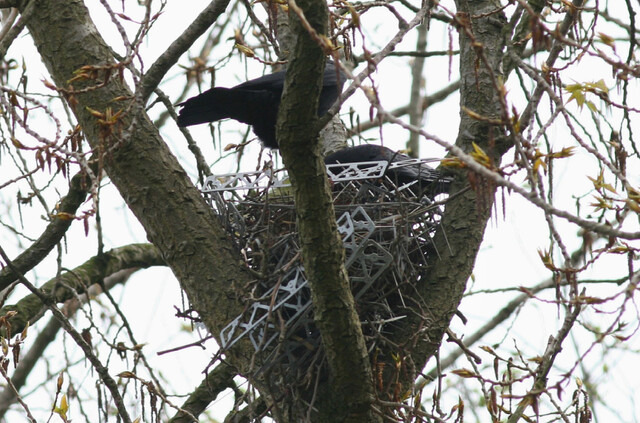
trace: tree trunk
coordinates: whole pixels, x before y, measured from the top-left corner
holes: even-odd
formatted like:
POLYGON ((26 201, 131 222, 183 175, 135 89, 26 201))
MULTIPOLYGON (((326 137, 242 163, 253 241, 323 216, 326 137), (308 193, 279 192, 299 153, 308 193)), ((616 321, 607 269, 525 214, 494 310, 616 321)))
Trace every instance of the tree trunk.
MULTIPOLYGON (((192 305, 215 336, 225 324, 243 311, 236 292, 252 279, 227 235, 221 228, 214 214, 158 133, 141 106, 132 99, 132 93, 118 76, 119 68, 108 47, 93 24, 86 8, 81 0, 69 0, 62 5, 55 0, 41 0, 34 9, 27 26, 38 50, 57 87, 65 95, 92 148, 102 152, 105 171, 146 231, 148 239, 158 248, 185 290, 192 305), (114 114, 122 109, 124 113, 109 127, 100 123, 92 111, 107 115, 108 108, 114 114), (70 81, 83 66, 92 66, 98 69, 94 79, 70 81), (107 77, 107 68, 111 69, 109 81, 103 84, 107 77)), ((236 357, 249 356, 249 352, 240 347, 234 350, 236 357)), ((234 361, 240 368, 246 361, 234 361)))
MULTIPOLYGON (((295 33, 296 44, 289 68, 279 115, 277 136, 283 158, 292 182, 295 202, 297 227, 301 245, 304 265, 309 281, 313 303, 314 319, 320 333, 329 369, 329 375, 315 375, 320 381, 317 389, 313 385, 302 393, 310 405, 300 401, 296 406, 292 421, 303 421, 309 418, 315 422, 373 422, 381 420, 371 407, 374 399, 373 379, 366 347, 344 263, 344 251, 338 231, 320 144, 316 113, 326 54, 316 38, 300 22, 295 11, 290 11, 291 30, 295 33), (318 411, 311 414, 310 407, 318 411)), ((317 35, 323 36, 327 30, 328 12, 325 0, 301 0, 296 3, 317 35)))
MULTIPOLYGON (((463 169, 453 170, 455 178, 450 190, 453 195, 447 202, 441 226, 436 235, 435 242, 439 257, 433 264, 427 278, 416 286, 415 296, 423 300, 417 313, 408 314, 411 321, 391 338, 403 347, 397 352, 402 358, 402 351, 415 344, 413 353, 406 364, 420 371, 431 357, 437 353, 444 334, 457 310, 475 262, 494 203, 495 185, 463 169), (457 196, 463 190, 470 185, 470 189, 457 196)), ((472 150, 472 143, 479 145, 497 165, 509 146, 504 142, 503 129, 487 120, 500 120, 502 113, 499 88, 501 62, 505 45, 501 32, 506 19, 502 13, 492 13, 500 6, 491 1, 458 1, 456 17, 459 23, 461 89, 460 87, 461 118, 456 145, 467 152, 472 150), (488 119, 479 120, 468 114, 468 109, 488 119), (472 20, 470 16, 484 16, 472 20)), ((409 388, 412 381, 407 378, 405 388, 409 388)), ((396 376, 392 374, 387 379, 396 376)))
MULTIPOLYGON (((224 230, 161 137, 118 74, 124 65, 116 62, 80 0, 68 0, 62 8, 56 0, 40 0, 27 24, 37 47, 58 89, 65 95, 92 148, 102 154, 104 169, 144 228, 150 241, 158 248, 186 292, 191 303, 214 336, 243 310, 241 290, 253 279, 224 230), (97 117, 113 116, 111 124, 100 123, 97 117), (74 77, 84 66, 85 80, 74 77)), ((308 130, 315 118, 315 108, 308 99, 318 97, 321 72, 309 68, 308 63, 319 64, 323 53, 300 28, 291 73, 304 75, 299 81, 316 81, 302 102, 283 100, 284 132, 281 149, 293 183, 304 261, 312 289, 316 319, 326 351, 330 372, 300 392, 301 397, 284 395, 282 421, 300 421, 310 417, 312 421, 378 421, 381 417, 374 412, 374 378, 343 264, 343 258, 316 133, 308 130), (309 402, 317 412, 309 413, 309 402)), ((463 189, 471 179, 472 189, 450 200, 435 241, 440 255, 427 278, 416 283, 414 290, 418 313, 406 312, 407 319, 389 336, 395 346, 386 354, 385 385, 378 394, 383 399, 398 400, 413 384, 415 375, 438 349, 443 334, 456 311, 475 260, 493 204, 495 186, 457 170, 452 192, 463 189)), ((500 33, 504 15, 490 12, 497 6, 489 1, 461 2, 457 5, 461 48, 461 124, 457 145, 469 152, 474 141, 497 162, 509 146, 502 141, 502 127, 474 118, 464 110, 470 110, 493 121, 501 119, 499 72, 504 44, 500 33)), ((249 372, 253 350, 245 341, 236 345, 226 356, 242 372, 249 372)), ((270 406, 275 401, 263 380, 253 380, 270 406)), ((286 83, 293 97, 308 88, 296 89, 294 80, 286 83)), ((299 1, 301 8, 316 7, 323 2, 299 1)), ((305 13, 311 21, 315 12, 305 13)))

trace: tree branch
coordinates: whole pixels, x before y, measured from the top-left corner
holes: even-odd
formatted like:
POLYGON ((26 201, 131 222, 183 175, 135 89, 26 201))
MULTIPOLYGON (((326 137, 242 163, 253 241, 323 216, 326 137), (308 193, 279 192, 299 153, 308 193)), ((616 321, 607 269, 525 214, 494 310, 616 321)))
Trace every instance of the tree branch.
POLYGON ((179 59, 182 54, 188 50, 191 46, 217 19, 225 10, 229 3, 229 0, 214 0, 205 8, 185 31, 167 49, 153 64, 145 74, 142 83, 140 90, 140 94, 144 104, 151 94, 156 88, 166 73, 179 59))
MULTIPOLYGON (((470 335, 464 337, 463 343, 467 348, 473 345, 506 320, 519 308, 523 306, 532 296, 544 290, 558 287, 559 282, 554 276, 529 288, 526 288, 526 292, 522 293, 511 300, 502 307, 491 319, 470 335)), ((433 380, 438 376, 438 372, 451 366, 465 352, 461 350, 456 350, 440 361, 439 368, 435 368, 426 374, 425 381, 417 382, 416 385, 423 386, 429 381, 433 380)), ((580 247, 571 254, 571 259, 570 266, 574 268, 579 266, 583 261, 589 247, 585 242, 580 247)), ((567 285, 566 281, 560 285, 567 285)))
MULTIPOLYGON (((13 42, 23 30, 34 11, 36 0, 29 2, 23 10, 21 10, 21 16, 15 24, 5 33, 3 38, 0 41, 0 58, 4 58, 7 51, 13 42)), ((8 0, 6 4, 12 4, 12 6, 6 6, 9 7, 18 7, 18 1, 13 2, 8 0)))
MULTIPOLYGON (((78 293, 84 293, 91 285, 102 282, 105 278, 123 269, 138 268, 147 268, 153 266, 161 266, 166 265, 159 251, 151 244, 134 244, 113 249, 100 256, 93 257, 83 264, 48 281, 39 289, 52 297, 53 303, 60 303, 72 298, 78 293)), ((13 305, 4 306, 0 311, 0 315, 4 315, 9 311, 18 311, 17 315, 10 320, 13 333, 21 332, 28 321, 32 323, 41 316, 42 303, 39 296, 34 294, 29 294, 13 305)))
MULTIPOLYGON (((41 262, 60 241, 74 220, 73 218, 79 206, 83 203, 86 198, 87 192, 84 182, 84 175, 80 173, 74 176, 71 180, 68 194, 60 201, 57 213, 51 217, 51 220, 39 238, 30 246, 12 261, 13 265, 21 274, 25 274, 41 262)), ((17 276, 10 267, 5 267, 0 272, 0 291, 6 288, 17 279, 17 276)))
MULTIPOLYGON (((412 78, 410 91, 409 114, 410 125, 421 126, 424 114, 424 109, 421 102, 421 97, 420 93, 423 85, 423 74, 425 61, 425 57, 417 57, 413 62, 411 69, 411 78, 412 78)), ((417 28, 417 37, 416 52, 425 52, 427 45, 427 35, 429 27, 429 20, 425 19, 417 28)), ((420 133, 410 132, 407 147, 412 157, 419 157, 419 143, 420 133)))
POLYGON ((508 418, 507 423, 515 423, 519 421, 523 413, 530 406, 534 406, 537 410, 537 399, 546 387, 548 374, 552 367, 557 355, 562 349, 562 343, 570 331, 576 321, 582 306, 578 303, 570 306, 567 311, 562 326, 555 337, 550 336, 544 355, 540 359, 540 363, 535 372, 535 376, 533 386, 518 405, 515 411, 508 418))
MULTIPOLYGON (((328 14, 326 3, 322 0, 302 0, 297 3, 289 1, 291 30, 296 34, 296 44, 288 70, 278 118, 277 135, 281 153, 292 183, 296 208, 297 225, 305 269, 311 289, 315 321, 321 336, 333 382, 333 389, 312 395, 310 407, 318 409, 319 418, 315 413, 310 420, 322 419, 340 422, 377 422, 380 417, 374 414, 371 406, 374 398, 372 373, 360 324, 344 266, 344 251, 339 235, 317 132, 319 127, 316 113, 325 59, 320 37, 326 33, 328 14), (313 404, 313 398, 317 399, 318 404, 313 404)), ((301 421, 309 418, 302 413, 292 418, 301 421)))
MULTIPOLYGON (((227 388, 233 386, 233 379, 237 374, 236 369, 224 362, 220 362, 216 368, 207 374, 205 379, 201 383, 191 394, 181 407, 181 409, 188 412, 197 418, 207 407, 212 402, 216 399, 219 394, 227 388)), ((182 411, 179 411, 176 415, 169 420, 168 423, 188 423, 194 421, 191 417, 182 411)))
MULTIPOLYGON (((39 360, 42 360, 42 355, 47 347, 53 342, 62 326, 58 319, 54 318, 50 319, 44 327, 39 332, 28 351, 21 358, 16 368, 11 377, 11 381, 19 393, 27 378, 39 360)), ((100 288, 108 290, 119 284, 125 283, 128 279, 137 269, 127 269, 115 273, 105 278, 100 288)), ((0 393, 0 421, 2 419, 11 405, 18 399, 12 390, 5 390, 0 393)), ((87 302, 91 296, 98 293, 96 289, 90 289, 88 294, 81 295, 81 303, 71 302, 72 307, 66 307, 65 314, 69 317, 73 316, 81 305, 87 302)))
MULTIPOLYGON (((414 323, 393 337, 400 345, 415 339, 417 343, 413 357, 419 370, 439 348, 442 337, 459 305, 481 243, 494 199, 495 187, 480 180, 475 190, 463 190, 468 183, 465 172, 458 172, 452 184, 451 192, 462 192, 447 201, 441 225, 435 236, 436 251, 440 251, 439 259, 434 262, 426 279, 417 286, 417 295, 423 299, 421 315, 408 317, 414 323), (425 333, 416 339, 413 332, 422 327, 425 333)), ((484 116, 499 118, 502 114, 499 92, 496 88, 496 77, 501 66, 502 50, 501 24, 504 20, 503 13, 484 13, 495 11, 495 2, 488 1, 458 1, 456 18, 459 22, 460 54, 461 105, 471 110, 476 110, 484 116), (481 16, 472 21, 470 16, 481 16)), ((490 152, 497 162, 502 152, 489 147, 494 139, 500 135, 500 129, 485 122, 477 121, 461 110, 461 120, 456 145, 458 150, 469 150, 473 141, 490 152)), ((389 117, 397 122, 397 118, 389 117)))
MULTIPOLYGON (((525 109, 520 116, 520 131, 523 133, 530 123, 534 112, 537 108, 538 104, 546 90, 544 84, 539 82, 536 86, 525 109)), ((575 22, 578 14, 578 10, 582 7, 584 0, 574 0, 572 6, 568 10, 564 19, 556 30, 558 35, 565 36, 571 27, 575 22)), ((555 62, 566 45, 559 40, 555 39, 545 63, 545 69, 553 69, 555 62)))
MULTIPOLYGON (((53 301, 48 293, 44 293, 41 289, 36 288, 34 285, 15 269, 13 269, 18 275, 20 282, 31 291, 34 296, 51 311, 53 315, 60 323, 65 330, 82 350, 85 356, 99 375, 105 385, 112 395, 114 403, 118 411, 118 416, 126 423, 131 423, 131 419, 119 391, 116 383, 109 373, 107 368, 104 366, 93 352, 91 347, 85 340, 80 333, 77 332, 53 301)), ((3 249, 0 246, 0 255, 11 268, 12 264, 3 249)))
MULTIPOLYGON (((446 149, 454 156, 460 159, 469 170, 491 181, 496 185, 507 188, 511 191, 515 192, 542 210, 546 213, 562 218, 587 230, 598 234, 604 236, 633 240, 640 239, 640 231, 631 232, 616 229, 608 224, 602 224, 595 221, 585 219, 561 209, 555 207, 544 199, 539 196, 536 191, 528 191, 520 185, 512 182, 496 172, 484 166, 478 162, 457 145, 452 145, 445 141, 416 127, 409 125, 382 109, 378 107, 378 112, 391 122, 411 130, 420 132, 426 138, 435 142, 446 149)), ((622 226, 622 221, 617 223, 622 226)))
MULTIPOLYGON (((422 111, 423 112, 431 106, 443 101, 460 88, 460 81, 456 81, 430 95, 425 96, 421 99, 422 111)), ((349 136, 360 134, 370 129, 378 127, 383 123, 387 123, 391 121, 385 115, 380 119, 375 119, 363 123, 353 130, 349 131, 349 136)), ((392 116, 400 117, 409 113, 410 105, 405 105, 389 112, 392 116)))
MULTIPOLYGON (((237 289, 246 285, 253 278, 242 262, 238 252, 211 209, 170 150, 148 117, 133 98, 123 79, 114 77, 104 81, 101 72, 95 72, 98 76, 70 82, 79 69, 89 67, 119 69, 109 48, 93 23, 82 0, 68 0, 65 4, 65 13, 59 13, 59 0, 39 0, 32 20, 27 21, 27 25, 44 63, 56 84, 72 103, 71 107, 91 146, 107 153, 103 158, 105 171, 145 230, 147 237, 158 248, 185 290, 193 307, 213 334, 217 335, 223 326, 243 312, 237 289), (115 116, 108 128, 94 115, 96 111, 103 114, 112 111, 115 116), (132 100, 121 102, 122 114, 114 110, 115 98, 132 100)), ((239 346, 237 359, 242 362, 243 347, 239 346)))

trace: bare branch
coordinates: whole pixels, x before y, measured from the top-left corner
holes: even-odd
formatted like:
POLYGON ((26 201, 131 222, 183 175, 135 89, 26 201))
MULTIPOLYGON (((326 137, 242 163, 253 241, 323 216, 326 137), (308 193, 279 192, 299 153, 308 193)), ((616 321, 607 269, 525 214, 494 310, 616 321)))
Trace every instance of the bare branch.
MULTIPOLYGON (((74 297, 76 292, 83 293, 90 286, 96 283, 100 283, 108 276, 123 269, 136 268, 147 268, 153 266, 162 266, 166 265, 159 251, 151 244, 133 244, 127 246, 116 248, 106 252, 101 256, 94 257, 72 270, 50 280, 41 286, 40 291, 51 297, 51 303, 60 303, 74 297)), ((37 295, 29 294, 14 305, 4 306, 0 311, 0 315, 4 315, 8 310, 18 311, 18 314, 11 319, 12 331, 17 332, 22 331, 29 320, 32 324, 34 318, 39 317, 42 306, 37 295)), ((18 269, 11 265, 13 272, 15 273, 18 269)))
POLYGON ((25 411, 30 422, 37 423, 36 419, 33 416, 27 404, 22 399, 19 394, 18 388, 14 385, 12 380, 10 379, 4 366, 0 366, 0 372, 6 381, 8 386, 7 391, 14 395, 15 399, 18 401, 25 411))
MULTIPOLYGON (((65 330, 82 350, 85 356, 89 361, 109 390, 112 396, 120 417, 126 423, 132 422, 116 383, 109 373, 107 368, 104 366, 93 352, 91 347, 85 340, 80 333, 76 331, 69 321, 55 304, 49 294, 37 288, 15 269, 13 269, 18 275, 21 283, 30 290, 35 297, 48 307, 54 316, 61 324, 65 330)), ((0 255, 9 267, 13 265, 0 246, 0 255)))
MULTIPOLYGON (((423 76, 425 61, 424 57, 416 57, 411 68, 412 78, 410 91, 409 114, 409 120, 412 125, 421 127, 424 114, 424 109, 421 102, 421 91, 423 84, 423 76)), ((417 37, 416 52, 425 52, 427 45, 427 35, 429 27, 429 20, 425 18, 425 21, 417 27, 417 37)), ((412 157, 419 157, 419 139, 420 135, 410 131, 407 147, 412 157)))
MULTIPOLYGON (((28 351, 22 356, 11 378, 11 382, 14 386, 17 393, 22 388, 31 372, 37 363, 42 359, 42 355, 47 347, 54 341, 62 326, 58 319, 54 318, 50 319, 44 327, 39 332, 28 351)), ((100 289, 110 289, 118 284, 124 283, 137 269, 129 269, 117 272, 106 278, 100 289)), ((0 420, 4 417, 10 406, 16 401, 17 397, 13 391, 9 390, 0 391, 0 420)), ((80 304, 84 304, 94 295, 98 294, 99 289, 90 289, 88 294, 83 294, 80 298, 81 302, 72 302, 70 307, 66 307, 66 313, 68 317, 73 316, 79 308, 80 304)))
POLYGON ((140 90, 140 94, 144 104, 155 89, 167 72, 178 60, 182 54, 188 50, 191 46, 217 19, 225 10, 230 0, 213 0, 192 23, 167 49, 154 63, 145 74, 142 83, 140 90))
MULTIPOLYGON (((511 300, 502 307, 492 318, 473 333, 464 337, 464 343, 465 347, 469 348, 485 336, 510 317, 515 311, 521 307, 536 294, 544 290, 557 287, 559 281, 552 277, 526 289, 526 292, 522 293, 511 300)), ((461 350, 456 350, 440 361, 438 367, 427 373, 424 381, 416 383, 419 386, 423 386, 428 382, 435 379, 438 375, 438 371, 445 369, 452 365, 456 360, 465 353, 461 350)), ((576 267, 583 263, 588 246, 583 243, 571 256, 571 266, 576 267)), ((513 287, 514 290, 523 291, 518 287, 513 287)))
POLYGON ((517 193, 544 211, 567 220, 589 231, 602 235, 632 240, 640 238, 640 231, 634 232, 619 230, 609 225, 599 223, 595 221, 587 220, 561 209, 556 208, 532 191, 528 191, 521 186, 510 181, 494 171, 489 169, 476 161, 472 156, 466 153, 460 148, 447 142, 436 136, 428 133, 421 129, 407 124, 384 110, 381 106, 377 106, 379 113, 387 118, 389 121, 413 131, 419 131, 425 138, 435 142, 448 150, 462 161, 470 170, 491 180, 497 184, 517 193))
MULTIPOLYGON (((189 413, 197 418, 218 395, 227 388, 234 385, 233 377, 238 373, 232 366, 224 362, 220 362, 214 370, 208 373, 206 377, 196 389, 191 394, 182 406, 181 409, 189 413)), ((188 423, 194 420, 184 412, 180 410, 176 415, 169 420, 168 423, 188 423)))
MULTIPOLYGON (((56 214, 51 216, 51 221, 38 239, 30 246, 12 261, 15 268, 22 274, 26 273, 42 261, 62 238, 74 220, 74 216, 78 208, 84 201, 88 192, 85 185, 85 176, 81 173, 74 176, 71 180, 68 193, 60 202, 56 214)), ((18 278, 10 267, 5 267, 0 272, 0 291, 6 288, 18 278)))
MULTIPOLYGON (((212 173, 202 152, 199 146, 195 141, 188 130, 181 126, 180 130, 186 139, 189 149, 195 157, 197 167, 200 178, 200 182, 203 183, 205 178, 212 175, 212 173)), ((156 89, 155 92, 159 101, 163 103, 169 115, 175 122, 177 119, 177 115, 171 101, 160 89, 156 89)))
POLYGON ((536 369, 534 382, 532 387, 513 413, 509 417, 506 423, 514 423, 518 422, 527 408, 533 405, 537 402, 537 398, 543 391, 546 387, 547 376, 552 367, 557 355, 561 350, 563 341, 569 333, 579 314, 581 309, 580 304, 574 304, 568 311, 566 315, 562 326, 556 335, 549 338, 548 344, 544 354, 540 359, 540 363, 536 369))
POLYGON ((405 57, 403 56, 410 57, 425 58, 429 57, 440 56, 447 56, 456 55, 460 52, 456 50, 450 51, 421 51, 417 50, 415 51, 394 51, 388 54, 388 56, 405 57))
MULTIPOLYGON (((530 100, 520 117, 520 130, 524 131, 531 121, 533 113, 537 108, 538 104, 546 90, 544 85, 539 82, 534 90, 530 100)), ((563 21, 556 30, 558 34, 565 36, 574 23, 578 15, 579 8, 583 6, 584 0, 573 0, 572 7, 566 15, 563 21)), ((562 42, 555 40, 545 63, 545 67, 549 69, 553 68, 556 61, 565 46, 562 42)))
POLYGON ((407 33, 421 23, 426 16, 428 10, 427 5, 423 5, 416 15, 406 25, 402 25, 398 31, 382 49, 368 60, 369 65, 360 74, 353 76, 347 69, 342 68, 345 73, 352 79, 351 85, 341 94, 340 98, 318 122, 319 127, 324 127, 328 122, 339 110, 339 105, 352 95, 357 89, 361 87, 362 82, 372 73, 375 71, 375 66, 393 51, 398 44, 402 41, 407 33))
MULTIPOLYGON (((460 81, 456 81, 432 94, 422 98, 421 103, 423 111, 435 104, 443 101, 460 88, 460 81)), ((377 127, 382 123, 386 123, 391 122, 384 115, 381 120, 376 119, 365 122, 352 129, 349 133, 350 136, 362 133, 370 129, 377 127)), ((409 113, 409 105, 395 109, 389 112, 392 116, 400 117, 409 113)))
MULTIPOLYGON (((21 16, 17 22, 7 31, 2 39, 0 39, 0 58, 4 58, 9 47, 22 31, 25 27, 27 23, 34 11, 36 1, 30 1, 22 12, 21 16)), ((8 0, 7 3, 18 3, 17 1, 15 2, 8 0)), ((19 5, 15 4, 13 6, 17 7, 19 5)))

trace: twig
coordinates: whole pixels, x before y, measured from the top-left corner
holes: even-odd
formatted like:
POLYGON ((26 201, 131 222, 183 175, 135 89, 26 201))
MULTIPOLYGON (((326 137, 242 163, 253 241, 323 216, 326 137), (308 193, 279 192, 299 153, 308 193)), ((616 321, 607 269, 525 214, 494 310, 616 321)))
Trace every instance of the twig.
POLYGON ((191 46, 217 19, 225 10, 230 0, 214 0, 207 6, 193 22, 167 49, 153 64, 146 73, 143 78, 140 95, 145 103, 151 94, 156 88, 166 73, 191 46))
MULTIPOLYGON (((73 219, 60 218, 53 216, 51 221, 37 240, 12 261, 14 265, 22 274, 26 273, 43 260, 53 248, 62 238, 73 221, 73 219)), ((86 197, 87 191, 84 186, 84 175, 81 173, 74 176, 71 180, 68 193, 61 201, 57 212, 59 216, 73 216, 86 197)), ((4 289, 12 283, 17 278, 11 268, 5 267, 0 272, 0 290, 4 289)))
POLYGON ((18 401, 25 411, 29 420, 34 423, 37 423, 36 419, 32 415, 26 403, 21 398, 17 389, 12 382, 7 373, 4 366, 0 365, 0 372, 5 379, 9 387, 10 391, 14 394, 17 401, 18 401))
POLYGON ((182 345, 157 352, 157 355, 162 355, 173 352, 192 347, 199 346, 203 349, 206 349, 203 345, 207 340, 215 338, 212 336, 214 335, 210 335, 191 343, 182 345))
POLYGON ((442 146, 462 161, 472 171, 492 181, 498 185, 503 186, 517 193, 530 202, 546 212, 553 214, 592 232, 595 232, 602 235, 626 239, 636 239, 640 238, 640 231, 633 232, 618 230, 608 225, 602 224, 584 219, 560 209, 554 207, 535 194, 508 180, 496 172, 487 168, 474 160, 473 157, 466 153, 460 148, 447 142, 436 136, 428 133, 421 129, 408 124, 402 121, 385 110, 378 104, 377 106, 378 112, 384 116, 391 122, 399 125, 407 129, 418 131, 426 138, 433 141, 442 146))
MULTIPOLYGON (((26 6, 23 10, 20 19, 11 28, 6 34, 0 41, 0 58, 4 58, 6 54, 8 49, 14 41, 22 31, 26 25, 26 21, 29 19, 35 8, 36 0, 31 0, 26 6)), ((6 2, 8 4, 19 3, 16 1, 10 1, 10 0, 6 2)))
MULTIPOLYGON (((529 102, 520 117, 520 130, 524 131, 529 124, 532 116, 545 91, 543 84, 538 83, 529 102)), ((577 14, 576 10, 578 10, 582 5, 584 1, 582 0, 574 0, 573 5, 573 12, 569 11, 560 25, 556 32, 561 35, 565 35, 576 20, 577 14)), ((564 43, 555 40, 550 52, 544 65, 549 69, 553 68, 554 64, 560 53, 565 47, 564 43)))
POLYGON ((10 379, 11 389, 6 389, 0 392, 0 420, 2 420, 12 404, 16 401, 21 402, 19 392, 34 367, 41 359, 44 351, 55 339, 61 326, 57 319, 51 318, 38 334, 27 353, 22 356, 17 366, 10 379))
POLYGON ((405 57, 403 56, 423 58, 438 56, 445 56, 458 55, 460 50, 453 50, 451 51, 395 51, 391 52, 388 56, 396 56, 405 57))
MULTIPOLYGON (((201 184, 203 184, 205 178, 213 175, 200 148, 186 128, 182 127, 180 129, 187 141, 188 147, 193 154, 195 158, 201 184)), ((177 121, 177 115, 171 101, 160 89, 156 89, 155 92, 159 101, 163 103, 167 111, 174 121, 177 121)))
POLYGON ((361 88, 362 81, 370 75, 375 70, 375 66, 383 59, 391 53, 395 48, 404 38, 407 33, 421 23, 429 10, 425 4, 407 25, 401 27, 391 40, 377 53, 369 59, 367 68, 354 77, 348 69, 341 67, 344 72, 353 80, 351 84, 340 96, 338 100, 317 122, 318 127, 324 127, 340 109, 340 105, 354 93, 359 88, 361 88))
MULTIPOLYGON (((430 95, 423 97, 421 101, 423 111, 435 104, 443 101, 460 88, 460 81, 458 80, 430 95)), ((382 123, 390 122, 383 115, 382 120, 378 119, 371 120, 361 124, 356 128, 349 131, 349 136, 359 134, 373 128, 377 127, 382 123)), ((397 117, 400 117, 409 113, 409 105, 408 105, 397 108, 389 113, 397 117)))
MULTIPOLYGON (((132 244, 127 246, 116 248, 108 251, 99 257, 93 257, 71 271, 63 273, 58 277, 54 277, 43 285, 40 292, 50 292, 52 296, 52 301, 65 301, 74 297, 70 288, 82 291, 92 284, 101 282, 106 277, 120 270, 135 267, 147 267, 165 264, 157 249, 150 244, 132 244)), ((38 306, 38 298, 32 293, 19 300, 15 306, 5 306, 0 311, 21 309, 22 313, 13 317, 12 322, 14 330, 21 331, 29 320, 32 323, 40 317, 41 307, 38 306)), ((11 261, 13 272, 17 269, 11 261)))
POLYGON ((465 344, 462 339, 458 338, 456 334, 450 329, 447 329, 446 332, 449 337, 449 342, 452 342, 459 346, 461 351, 467 356, 474 359, 473 360, 476 364, 480 364, 482 361, 480 357, 469 349, 465 344))
POLYGON ((232 366, 224 362, 220 362, 220 364, 212 371, 208 373, 206 377, 194 391, 190 394, 188 399, 183 404, 180 411, 167 422, 169 423, 184 423, 192 421, 198 422, 197 418, 218 395, 227 388, 234 385, 233 377, 238 373, 232 366), (187 413, 196 418, 194 421, 187 413))
POLYGON ((534 404, 538 395, 546 388, 547 375, 551 369, 557 355, 562 350, 562 343, 569 333, 579 314, 581 309, 580 305, 576 304, 571 311, 567 313, 562 326, 555 337, 551 336, 544 354, 536 371, 534 382, 532 387, 507 421, 507 423, 516 423, 520 418, 528 406, 534 404))
POLYGON ((30 281, 15 268, 2 247, 0 247, 0 255, 5 262, 7 266, 12 267, 21 283, 35 295, 47 306, 54 316, 61 324, 65 330, 82 350, 85 356, 89 361, 109 390, 112 396, 120 417, 125 423, 131 423, 131 419, 118 389, 117 384, 108 371, 93 352, 90 345, 84 339, 81 334, 77 332, 55 304, 50 296, 45 294, 39 289, 34 286, 30 281))
MULTIPOLYGON (((11 381, 14 385, 17 392, 24 386, 27 378, 35 366, 40 360, 44 351, 55 339, 61 327, 60 322, 55 318, 51 318, 38 334, 27 353, 22 357, 11 377, 11 381)), ((102 288, 107 290, 118 284, 124 283, 136 269, 127 269, 115 273, 106 278, 102 288)), ((11 390, 6 390, 0 393, 0 421, 2 419, 12 403, 16 400, 16 395, 11 390)), ((70 317, 76 312, 80 305, 80 302, 70 302, 71 307, 66 307, 65 313, 70 317)), ((92 294, 86 294, 79 296, 81 303, 87 303, 92 294)))

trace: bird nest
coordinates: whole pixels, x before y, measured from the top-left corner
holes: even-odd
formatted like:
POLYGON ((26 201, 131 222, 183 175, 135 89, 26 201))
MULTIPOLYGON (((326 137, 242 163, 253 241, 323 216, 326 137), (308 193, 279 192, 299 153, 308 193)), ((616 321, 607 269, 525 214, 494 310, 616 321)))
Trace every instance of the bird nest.
MULTIPOLYGON (((288 379, 300 377, 313 361, 321 358, 319 334, 313 322, 313 309, 297 235, 295 211, 292 194, 285 171, 266 170, 208 177, 203 192, 242 255, 247 266, 254 271, 257 277, 250 287, 242 287, 239 295, 246 303, 246 310, 222 330, 218 336, 225 351, 242 338, 248 338, 256 352, 261 371, 276 366, 289 372, 288 379)), ((399 185, 388 177, 390 166, 403 166, 401 161, 391 163, 382 161, 341 165, 327 165, 327 172, 331 180, 336 219, 345 250, 345 264, 370 352, 374 349, 386 327, 404 318, 393 310, 403 309, 406 294, 416 282, 421 280, 438 254, 432 239, 441 219, 444 195, 416 194, 418 190, 411 184, 399 185)), ((413 160, 405 165, 417 165, 413 160)))

